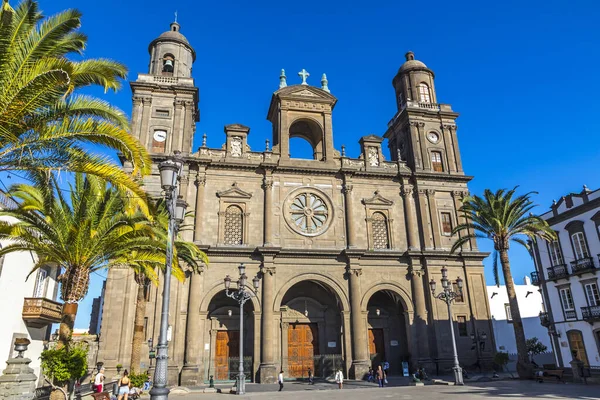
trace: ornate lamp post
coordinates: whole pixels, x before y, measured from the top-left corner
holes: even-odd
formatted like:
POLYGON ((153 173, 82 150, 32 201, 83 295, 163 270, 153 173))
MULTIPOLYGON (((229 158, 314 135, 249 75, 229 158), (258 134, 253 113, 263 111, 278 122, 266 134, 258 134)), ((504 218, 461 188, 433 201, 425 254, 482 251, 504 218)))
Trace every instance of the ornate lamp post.
MULTIPOLYGON (((243 263, 238 266, 240 276, 237 282, 238 290, 230 292, 231 279, 228 274, 224 279, 224 283, 227 296, 237 301, 240 306, 240 317, 239 352, 239 373, 237 379, 237 385, 236 394, 241 395, 245 393, 245 378, 243 362, 243 307, 247 300, 256 295, 251 291, 247 290, 247 277, 245 273, 245 267, 243 263)), ((259 279, 257 275, 252 279, 252 283, 255 290, 257 293, 259 286, 259 279)))
POLYGON ((173 240, 180 224, 183 222, 187 206, 187 203, 178 195, 179 191, 179 181, 183 166, 183 162, 179 152, 175 152, 173 156, 164 161, 159 164, 161 186, 164 191, 168 213, 169 213, 168 234, 166 252, 166 260, 162 301, 161 318, 159 341, 156 347, 156 366, 154 376, 154 384, 150 394, 152 400, 167 400, 170 391, 167 387, 168 357, 168 340, 170 289, 171 276, 173 253, 173 240))
POLYGON ((458 288, 458 292, 453 292, 452 288, 447 276, 447 270, 444 266, 441 270, 442 274, 441 284, 443 290, 437 296, 435 293, 436 287, 436 283, 432 278, 429 283, 431 291, 434 297, 445 302, 447 305, 452 339, 454 363, 453 371, 454 371, 456 385, 464 385, 462 371, 458 359, 456 343, 451 308, 451 303, 458 297, 462 297, 463 280, 459 277, 457 278, 456 283, 458 288))

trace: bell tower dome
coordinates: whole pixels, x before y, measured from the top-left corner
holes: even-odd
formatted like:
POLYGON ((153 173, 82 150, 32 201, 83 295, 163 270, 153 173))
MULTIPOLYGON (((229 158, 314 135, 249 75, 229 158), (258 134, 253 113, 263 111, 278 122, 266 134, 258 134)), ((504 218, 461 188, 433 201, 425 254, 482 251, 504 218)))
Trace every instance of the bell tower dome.
POLYGON ((392 82, 396 92, 398 110, 402 110, 408 100, 413 102, 433 104, 437 103, 436 94, 434 84, 434 74, 423 62, 416 60, 413 52, 410 51, 405 54, 406 62, 401 66, 392 82))
POLYGON ((170 29, 162 34, 151 42, 148 48, 150 58, 149 73, 153 75, 161 75, 177 77, 191 77, 192 65, 195 60, 196 56, 195 50, 192 48, 187 39, 180 31, 180 25, 176 22, 170 23, 170 29))

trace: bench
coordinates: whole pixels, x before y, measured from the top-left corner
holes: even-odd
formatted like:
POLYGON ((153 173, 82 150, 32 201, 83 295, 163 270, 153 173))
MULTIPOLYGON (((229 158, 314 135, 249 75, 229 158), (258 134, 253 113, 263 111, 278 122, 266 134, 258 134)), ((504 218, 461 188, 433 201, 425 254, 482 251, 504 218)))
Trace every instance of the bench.
POLYGON ((536 374, 536 380, 541 383, 548 380, 550 381, 566 383, 563 378, 564 374, 564 369, 543 369, 536 374))

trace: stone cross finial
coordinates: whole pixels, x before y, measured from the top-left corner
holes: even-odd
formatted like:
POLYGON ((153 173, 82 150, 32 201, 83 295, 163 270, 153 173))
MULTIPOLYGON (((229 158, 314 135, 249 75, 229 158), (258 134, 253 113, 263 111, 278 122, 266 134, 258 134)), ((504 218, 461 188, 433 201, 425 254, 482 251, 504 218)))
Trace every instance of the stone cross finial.
POLYGON ((176 10, 174 13, 174 18, 175 16, 174 22, 178 23, 177 22, 178 17, 178 13, 176 10))
POLYGON ((202 147, 206 147, 207 145, 207 135, 208 134, 204 133, 202 139, 202 147))
POLYGON ((306 81, 308 76, 310 76, 310 74, 304 69, 297 74, 302 78, 302 85, 308 85, 306 81))
POLYGON ((328 81, 325 73, 323 73, 321 80, 321 89, 329 93, 330 91, 328 87, 328 81))
POLYGON ((287 85, 285 71, 284 69, 281 69, 281 73, 279 79, 280 77, 279 89, 286 87, 287 85))

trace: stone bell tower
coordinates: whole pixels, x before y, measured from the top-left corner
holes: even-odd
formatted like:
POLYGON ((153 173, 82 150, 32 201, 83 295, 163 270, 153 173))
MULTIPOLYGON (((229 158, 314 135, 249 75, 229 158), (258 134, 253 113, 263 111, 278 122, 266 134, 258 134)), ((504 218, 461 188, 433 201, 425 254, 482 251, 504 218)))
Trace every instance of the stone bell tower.
POLYGON ((132 123, 132 133, 146 148, 152 156, 163 156, 177 150, 184 154, 192 152, 192 145, 195 128, 195 123, 199 121, 199 89, 194 85, 194 81, 191 76, 193 63, 196 57, 196 53, 186 38, 180 32, 180 25, 176 22, 172 22, 169 29, 151 42, 148 49, 150 56, 149 70, 147 74, 139 74, 137 80, 130 83, 133 94, 132 123))
POLYGON ((449 104, 438 103, 434 83, 434 73, 423 62, 416 60, 413 52, 407 52, 406 57, 406 62, 401 66, 392 82, 395 90, 398 112, 388 124, 388 129, 385 135, 387 139, 392 159, 404 161, 413 171, 448 175, 463 174, 463 170, 458 146, 455 121, 459 114, 454 112, 449 104))
POLYGON ((314 160, 329 163, 334 163, 334 154, 332 120, 332 112, 337 100, 329 91, 325 74, 322 75, 321 88, 309 86, 307 82, 308 73, 303 69, 299 74, 302 79, 302 84, 287 86, 285 71, 281 71, 279 90, 273 93, 267 117, 273 126, 273 154, 280 154, 280 160, 285 163, 290 160, 290 148, 289 139, 293 137, 300 137, 309 142, 312 147, 314 160))

